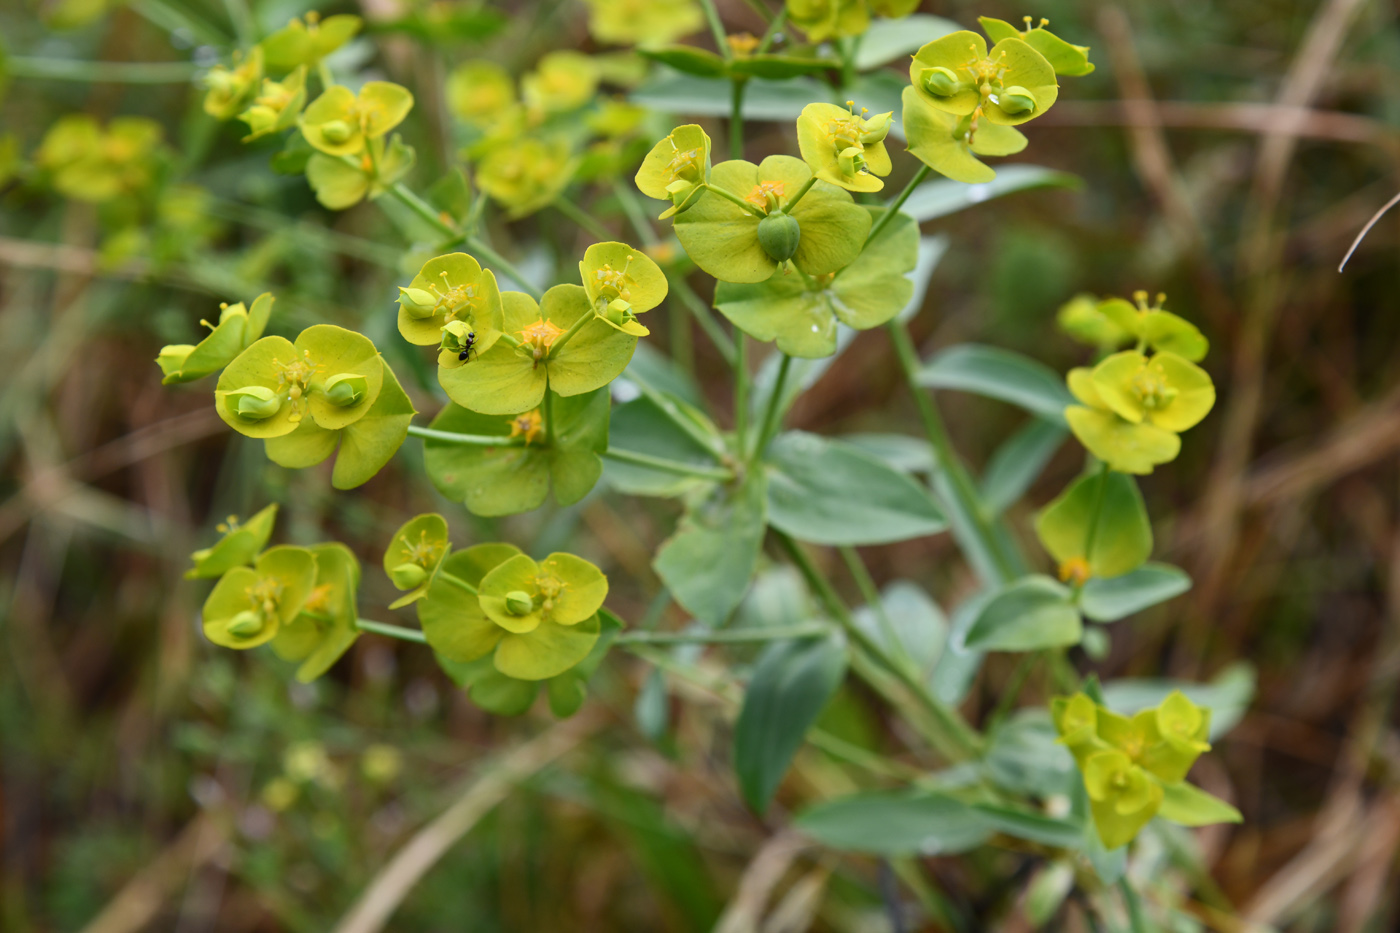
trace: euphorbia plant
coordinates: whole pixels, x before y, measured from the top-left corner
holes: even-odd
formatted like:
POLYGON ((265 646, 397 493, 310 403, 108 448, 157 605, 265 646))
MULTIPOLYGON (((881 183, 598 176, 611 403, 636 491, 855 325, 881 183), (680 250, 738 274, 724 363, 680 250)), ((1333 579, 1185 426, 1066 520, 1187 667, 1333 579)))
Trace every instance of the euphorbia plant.
MULTIPOLYGON (((1037 26, 982 20, 987 37, 961 29, 913 45, 898 117, 848 101, 858 39, 876 16, 905 17, 914 3, 790 0, 783 13, 810 42, 774 50, 783 20, 773 15, 764 38, 729 36, 707 3, 717 51, 670 45, 646 53, 729 96, 729 159, 717 162, 709 130, 697 122, 664 127, 597 92, 620 77, 615 60, 554 51, 518 82, 496 64, 462 62, 446 92, 475 185, 454 171, 423 198, 404 182, 415 155, 393 131, 409 116, 415 97, 391 81, 338 85, 323 59, 356 30, 341 18, 297 21, 209 73, 206 112, 250 125, 249 139, 288 133, 278 165, 301 165, 320 202, 331 210, 386 196, 434 241, 415 244, 383 327, 442 392, 428 426, 369 336, 331 323, 264 337, 272 296, 226 307, 204 343, 165 347, 157 357, 167 383, 219 374, 213 400, 220 418, 286 468, 311 467, 338 451, 330 482, 344 490, 368 481, 414 435, 432 486, 479 517, 580 503, 603 480, 617 492, 679 500, 681 515, 652 562, 666 595, 694 620, 677 633, 630 627, 605 606, 610 581, 596 564, 568 552, 526 553, 510 542, 462 541, 456 513, 412 517, 386 543, 382 568, 418 627, 359 616, 359 561, 340 543, 270 547, 272 505, 195 556, 194 577, 218 577, 202 620, 209 640, 236 649, 268 644, 306 679, 322 675, 363 631, 425 644, 477 705, 502 715, 526 712, 543 686, 554 714, 568 717, 586 701, 588 680, 616 647, 634 651, 678 677, 696 673, 684 659, 656 653, 669 642, 767 643, 751 667, 727 653, 729 677, 746 686, 733 737, 738 787, 754 810, 766 811, 825 704, 853 670, 919 738, 917 778, 876 750, 822 744, 863 792, 818 802, 791 791, 799 826, 830 847, 894 857, 1002 846, 1077 865, 1079 885, 1107 916, 1128 846, 1161 819, 1188 826, 1240 818, 1236 811, 1185 781, 1210 739, 1211 711, 1170 686, 1148 699, 1080 669, 1102 655, 1109 624, 1177 595, 1190 584, 1179 569, 1151 562, 1153 530, 1135 478, 1171 461, 1215 401, 1201 331, 1155 302, 1079 297, 1061 313, 1062 328, 1097 354, 1061 380, 1024 356, 966 345, 922 361, 906 328, 940 249, 901 208, 925 186, 988 182, 996 173, 980 159, 1022 151, 1022 127, 1055 106, 1061 76, 1089 74, 1088 52, 1037 26), (915 396, 926 436, 834 437, 783 429, 787 410, 857 332, 883 327, 890 341, 886 358, 915 396), (956 540, 979 587, 944 620, 931 597, 912 582, 880 594, 855 548, 946 533, 956 540), (980 483, 955 452, 928 387, 976 391, 1024 406, 1033 419, 1003 455, 1019 469, 980 483), (671 299, 692 313, 734 371, 733 411, 713 413, 685 369, 662 360, 642 316, 671 299), (511 262, 488 243, 486 198, 504 208, 503 222, 554 209, 593 237, 546 276, 511 262), (840 74, 828 96, 793 109, 786 150, 747 161, 742 125, 749 81, 840 74), (1039 511, 1033 527, 1047 555, 1024 555, 1003 514, 1071 432, 1084 448, 1084 473, 1039 511), (736 609, 764 585, 768 547, 801 576, 800 617, 736 626, 736 609), (1019 674, 981 723, 960 710, 986 654, 1020 654, 1019 674), (632 244, 574 202, 580 181, 616 202, 641 245, 632 244), (836 547, 866 605, 850 607, 810 549, 836 547), (1026 672, 1044 666, 1063 696, 1015 711, 1026 672), (897 154, 900 135, 919 166, 897 197, 879 200, 887 180, 915 165, 897 154), (713 279, 711 306, 734 326, 727 335, 691 283, 693 267, 713 279), (1019 742, 1041 751, 1013 775, 1004 760, 1019 742), (635 191, 664 204, 655 228, 635 191), (749 353, 774 343, 756 374, 749 353)), ((91 174, 107 184, 114 164, 90 159, 91 128, 68 129, 47 148, 53 169, 74 190, 91 174)), ((675 39, 659 20, 622 21, 597 2, 591 16, 602 40, 675 39)), ((1138 894, 1120 886, 1138 923, 1138 894)))

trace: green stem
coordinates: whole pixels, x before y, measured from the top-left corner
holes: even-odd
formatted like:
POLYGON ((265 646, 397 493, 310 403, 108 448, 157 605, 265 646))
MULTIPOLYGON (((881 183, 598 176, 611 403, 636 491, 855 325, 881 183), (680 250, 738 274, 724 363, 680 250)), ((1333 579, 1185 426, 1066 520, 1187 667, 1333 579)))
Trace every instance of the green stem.
POLYGON ((1031 652, 1022 655, 1002 691, 996 707, 986 721, 988 730, 992 730, 1009 715, 1036 662, 1044 656, 1045 652, 1031 652))
POLYGON ((707 304, 698 296, 685 279, 678 275, 667 274, 670 289, 686 308, 720 353, 731 367, 735 366, 737 361, 737 348, 734 340, 723 329, 707 304))
POLYGON ((954 762, 973 758, 980 752, 981 738, 957 714, 932 694, 927 685, 904 665, 893 661, 883 647, 857 624, 829 581, 818 571, 801 547, 788 535, 775 529, 773 533, 827 608, 847 633, 862 649, 888 669, 911 692, 933 717, 945 733, 951 746, 944 751, 954 762))
POLYGON ((1120 877, 1117 885, 1127 907, 1132 933, 1147 933, 1148 928, 1143 917, 1140 899, 1125 877, 1120 877))
POLYGON ((426 636, 419 630, 411 629, 406 627, 378 622, 361 618, 356 620, 356 627, 361 631, 374 633, 406 641, 422 644, 427 644, 426 636))
POLYGON ((629 370, 624 377, 638 387, 647 398, 674 424, 719 461, 724 461, 729 454, 720 441, 685 414, 670 397, 658 390, 637 372, 629 370))
POLYGON ((475 435, 444 431, 412 425, 408 425, 408 435, 466 445, 485 446, 493 447, 498 446, 523 446, 523 440, 502 435, 498 436, 488 435, 475 435))
MULTIPOLYGON (((546 446, 551 449, 555 448, 556 440, 555 426, 552 415, 553 403, 549 383, 547 374, 542 404, 546 433, 546 446)), ((569 336, 572 332, 572 327, 570 332, 564 336, 569 336)))
POLYGON ((652 224, 646 215, 632 188, 620 178, 613 181, 613 189, 625 216, 646 247, 650 248, 660 245, 660 240, 652 224))
POLYGON ((595 313, 591 309, 588 313, 580 315, 563 334, 556 338, 550 348, 546 359, 554 359, 562 349, 575 335, 582 327, 596 319, 595 313))
POLYGON ((752 9, 769 24, 769 32, 773 30, 772 24, 786 17, 786 5, 776 17, 766 6, 761 0, 745 0, 746 4, 752 9))
POLYGON ((814 185, 818 179, 813 175, 793 197, 782 208, 784 212, 790 213, 797 204, 814 185))
MULTIPOLYGON (((874 581, 858 551, 853 546, 840 546, 838 550, 867 604, 875 614, 883 635, 891 650, 903 650, 903 641, 898 634, 880 596, 874 581)), ((902 662, 906 659, 902 657, 897 659, 902 662)))
POLYGON ((736 328, 735 334, 736 356, 734 370, 735 381, 734 386, 734 411, 735 441, 741 461, 745 457, 748 427, 749 385, 747 335, 736 328))
POLYGON ((444 570, 438 569, 437 576, 446 582, 466 592, 471 595, 478 595, 478 589, 464 580, 457 576, 444 570))
MULTIPOLYGON (((764 54, 768 52, 787 19, 787 12, 786 3, 776 16, 768 17, 769 21, 768 26, 757 49, 757 54, 764 54)), ((751 5, 757 4, 759 0, 750 0, 751 5)))
POLYGON ((654 644, 721 644, 750 643, 824 636, 830 633, 830 627, 820 624, 808 623, 791 625, 712 631, 675 632, 657 632, 637 630, 622 633, 614 639, 614 643, 621 645, 637 643, 654 644))
POLYGON ((713 0, 701 0, 705 16, 717 46, 717 52, 727 60, 731 57, 732 51, 727 41, 726 33, 713 0))
POLYGON ((767 216, 761 209, 741 198, 737 195, 717 185, 707 185, 707 190, 730 201, 760 220, 767 216))
POLYGON ((793 358, 783 352, 776 378, 770 392, 756 443, 749 458, 751 464, 758 461, 763 455, 768 445, 779 426, 779 412, 782 406, 782 398, 793 358))
MULTIPOLYGON (((459 238, 461 234, 452 226, 443 221, 436 209, 401 182, 397 182, 388 189, 390 193, 438 232, 448 237, 459 238)), ((358 162, 350 157, 344 157, 347 162, 358 167, 358 162)))
POLYGON ((729 127, 729 138, 731 159, 740 160, 744 155, 744 140, 743 101, 747 78, 732 78, 731 109, 729 127))
POLYGON ((719 482, 727 482, 734 479, 733 472, 722 467, 711 467, 699 464, 691 464, 633 451, 614 448, 609 448, 601 454, 606 459, 617 461, 684 476, 689 476, 719 482))
POLYGON ((921 165, 919 169, 895 200, 888 205, 886 211, 872 227, 865 243, 871 243, 881 231, 891 222, 914 191, 927 177, 932 170, 926 165, 921 165))
POLYGON ((242 48, 246 49, 252 46, 254 39, 254 27, 252 17, 245 0, 224 0, 223 4, 228 15, 239 44, 242 48))
POLYGON ((553 206, 568 218, 600 241, 613 241, 614 235, 603 224, 579 206, 567 198, 561 195, 554 202, 553 206))
POLYGON ((480 257, 487 265, 499 269, 512 278, 521 289, 537 301, 543 297, 544 292, 536 286, 516 268, 513 264, 475 236, 467 236, 463 242, 472 253, 480 257))
POLYGON ((979 549, 993 560, 996 579, 988 581, 999 585, 1007 582, 1015 576, 1014 564, 1003 551, 989 515, 969 474, 954 450, 940 414, 929 393, 918 383, 919 359, 908 330, 897 318, 886 325, 906 382, 914 397, 939 470, 946 476, 953 495, 959 500, 960 510, 971 519, 973 526, 970 530, 978 539, 979 549))
POLYGON ((8 59, 6 67, 10 76, 19 78, 119 84, 180 84, 189 82, 199 70, 195 64, 183 62, 137 63, 127 62, 93 62, 54 58, 16 56, 8 59))

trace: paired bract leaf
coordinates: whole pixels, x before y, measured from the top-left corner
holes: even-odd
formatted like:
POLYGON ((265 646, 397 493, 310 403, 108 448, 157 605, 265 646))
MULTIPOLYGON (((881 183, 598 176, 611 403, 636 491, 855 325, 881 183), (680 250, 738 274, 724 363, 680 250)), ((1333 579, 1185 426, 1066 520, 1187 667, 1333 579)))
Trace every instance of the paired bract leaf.
POLYGON ((979 160, 978 156, 998 157, 1016 154, 1026 147, 1027 139, 1013 127, 984 122, 973 131, 970 116, 959 117, 934 106, 914 87, 905 87, 902 93, 904 131, 910 153, 935 171, 955 181, 976 184, 991 182, 997 177, 997 172, 979 160))
POLYGON ((556 500, 565 506, 577 502, 593 488, 603 470, 599 455, 608 448, 609 401, 606 389, 567 398, 554 397, 549 409, 555 420, 552 443, 545 440, 542 416, 534 411, 515 416, 482 415, 456 405, 447 405, 432 422, 432 429, 479 436, 500 436, 500 446, 455 443, 432 438, 424 440, 425 467, 438 490, 451 499, 464 502, 473 513, 490 516, 528 511, 542 505, 552 484, 556 500), (537 435, 521 444, 520 440, 532 434, 537 435))
POLYGON ((1082 404, 1065 407, 1064 416, 1076 438, 1095 456, 1116 471, 1135 474, 1150 474, 1155 466, 1173 460, 1180 452, 1180 439, 1177 434, 1150 424, 1130 422, 1113 412, 1096 391, 1091 369, 1077 368, 1067 373, 1067 383, 1071 392, 1082 404))
POLYGON ((1020 37, 1009 37, 998 41, 989 52, 982 36, 970 31, 959 31, 935 40, 922 47, 910 65, 910 82, 923 99, 935 108, 959 116, 982 116, 993 124, 1009 126, 1023 123, 1044 113, 1056 100, 1058 92, 1054 69, 1042 55, 1020 37))
POLYGON ((446 520, 438 513, 425 513, 410 520, 397 530, 385 552, 382 563, 385 572, 397 589, 408 591, 406 595, 392 603, 389 608, 396 609, 421 599, 426 595, 436 573, 450 552, 451 548, 446 520))
POLYGON ((1150 556, 1153 543, 1152 529, 1141 494, 1131 476, 1111 470, 1083 475, 1042 511, 1036 518, 1036 533, 1048 552, 1059 562, 1062 578, 1083 583, 1086 579, 1119 577, 1141 566, 1150 556))
POLYGON ((859 113, 832 104, 816 102, 806 105, 796 123, 800 152, 808 166, 819 179, 852 191, 871 192, 882 190, 884 185, 879 176, 887 176, 893 167, 884 143, 892 122, 892 111, 868 118, 866 110, 859 113))
POLYGON ((264 293, 254 300, 251 308, 246 308, 241 302, 235 305, 221 304, 219 322, 199 344, 191 346, 175 345, 163 348, 157 360, 164 375, 163 384, 183 383, 199 379, 223 368, 249 346, 261 337, 267 323, 274 298, 271 293, 264 293))
POLYGON ((333 210, 344 210, 358 203, 367 196, 372 199, 379 197, 412 168, 415 160, 414 150, 402 142, 399 134, 394 134, 386 146, 383 139, 373 139, 368 143, 370 152, 350 157, 330 156, 320 153, 310 155, 305 169, 308 182, 322 205, 333 210), (355 164, 346 162, 349 157, 355 164))
POLYGON ((343 85, 332 85, 307 107, 300 119, 302 133, 314 148, 330 156, 353 156, 364 152, 368 142, 384 136, 402 122, 413 106, 413 96, 407 89, 389 82, 371 81, 365 83, 357 94, 343 85))
POLYGON ((301 612, 288 623, 281 626, 272 642, 273 650, 285 660, 302 661, 295 676, 303 683, 311 682, 326 672, 358 638, 356 593, 360 579, 359 563, 347 547, 339 543, 326 543, 310 548, 316 564, 315 584, 301 607, 301 612))
POLYGON ((754 472, 739 486, 702 487, 693 493, 676 531, 661 547, 652 565, 680 605, 710 625, 721 625, 742 599, 752 579, 766 527, 766 493, 762 474, 754 472))
POLYGON ((259 46, 263 53, 267 68, 274 72, 286 72, 301 66, 312 66, 342 46, 357 34, 362 26, 361 17, 350 15, 335 15, 322 19, 313 12, 306 14, 305 20, 293 17, 286 26, 263 39, 259 46))
POLYGON ((694 123, 677 127, 655 145, 645 158, 635 177, 635 182, 639 190, 650 197, 671 202, 671 206, 658 219, 665 219, 688 209, 704 193, 711 174, 711 140, 702 128, 694 123))
POLYGON ((255 514, 245 522, 239 523, 236 516, 229 516, 226 522, 217 526, 224 536, 212 547, 195 551, 190 557, 195 565, 185 572, 185 579, 216 578, 234 568, 251 564, 256 556, 265 546, 272 533, 278 508, 275 502, 255 514))
POLYGON ((1083 76, 1093 72, 1096 68, 1088 59, 1089 47, 1072 45, 1046 29, 1049 20, 1042 19, 1038 25, 1031 27, 1032 17, 1025 17, 1026 30, 1019 30, 1009 22, 984 16, 979 18, 979 23, 992 41, 997 42, 1009 38, 1021 38, 1044 57, 1058 75, 1071 76, 1083 76))
POLYGON ((236 567, 224 574, 203 604, 203 631, 209 640, 221 646, 238 649, 252 648, 272 640, 282 625, 291 623, 312 591, 316 576, 316 562, 312 553, 305 548, 278 546, 263 552, 252 567, 236 567))

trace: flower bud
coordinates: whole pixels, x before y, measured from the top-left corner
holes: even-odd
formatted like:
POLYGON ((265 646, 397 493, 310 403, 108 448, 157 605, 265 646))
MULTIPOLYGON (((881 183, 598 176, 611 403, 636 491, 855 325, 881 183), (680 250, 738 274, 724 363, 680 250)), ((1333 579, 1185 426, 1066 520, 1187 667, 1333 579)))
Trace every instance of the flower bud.
POLYGON ((506 610, 512 615, 517 616, 530 615, 535 609, 534 602, 530 595, 523 591, 515 590, 507 593, 505 597, 506 610))
POLYGON ((849 177, 866 172, 866 161, 862 147, 851 147, 838 152, 838 166, 843 174, 849 177))
POLYGON ((325 383, 326 397, 334 404, 341 407, 350 407, 360 404, 365 398, 368 388, 366 376, 354 373, 342 373, 331 376, 325 383))
POLYGON ((920 77, 920 84, 927 93, 937 97, 950 97, 962 90, 962 82, 952 70, 943 66, 936 66, 924 70, 920 77))
POLYGON ((629 303, 621 299, 615 299, 603 306, 600 314, 610 322, 619 326, 636 319, 636 315, 629 303))
POLYGON ((800 243, 801 231, 799 223, 791 216, 779 210, 769 214, 759 222, 757 233, 760 244, 767 255, 777 262, 783 262, 791 258, 796 252, 800 243))
POLYGON ((427 570, 419 564, 411 562, 407 562, 396 566, 389 571, 389 575, 395 586, 402 590, 414 589, 422 584, 428 578, 427 570))
POLYGON ((436 311, 436 297, 431 293, 423 289, 399 287, 400 294, 399 303, 411 318, 422 320, 433 317, 436 311))
POLYGON ((262 386, 249 386, 227 393, 227 406, 240 417, 252 421, 264 420, 275 415, 281 408, 283 401, 273 390, 262 386))
POLYGON ((243 610, 235 615, 228 623, 225 630, 230 634, 239 637, 253 637, 261 632, 265 624, 265 619, 261 614, 253 610, 243 610))
POLYGON ((274 131, 280 116, 279 112, 268 106, 259 104, 248 108, 238 118, 247 124, 251 135, 262 135, 274 131))
POLYGON ((165 376, 180 372, 186 360, 195 347, 191 345, 167 345, 160 350, 156 362, 165 376))
POLYGON ((865 129, 860 135, 859 140, 862 145, 872 145, 885 140, 891 128, 893 120, 893 112, 885 112, 865 121, 865 129))
POLYGON ((326 141, 336 145, 342 144, 349 141, 354 131, 353 127, 347 122, 342 120, 333 120, 320 125, 321 132, 326 141))
POLYGON ((1024 87, 1012 86, 1005 89, 998 97, 998 102, 1001 109, 1008 114, 1017 115, 1034 111, 1037 105, 1034 97, 1024 87))

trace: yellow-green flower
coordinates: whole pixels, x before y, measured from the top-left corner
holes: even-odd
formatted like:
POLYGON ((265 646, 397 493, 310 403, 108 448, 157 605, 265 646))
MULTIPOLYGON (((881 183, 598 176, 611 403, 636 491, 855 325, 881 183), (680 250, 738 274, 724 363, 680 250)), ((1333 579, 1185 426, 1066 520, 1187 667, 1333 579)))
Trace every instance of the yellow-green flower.
POLYGON ((197 345, 172 345, 162 348, 157 359, 164 375, 163 384, 181 383, 197 380, 221 369, 261 337, 266 326, 274 299, 272 293, 264 293, 254 300, 250 310, 242 302, 232 305, 222 302, 217 326, 201 320, 212 332, 197 345))
POLYGON ((1093 371, 1092 382, 1099 399, 1116 414, 1134 424, 1146 423, 1175 433, 1181 433, 1199 423, 1212 408, 1215 400, 1215 390, 1209 375, 1199 367, 1172 353, 1160 352, 1148 357, 1134 349, 1114 354, 1098 364, 1093 371))
POLYGON ((161 147, 162 132, 159 123, 140 117, 119 117, 111 120, 104 131, 93 118, 83 113, 62 117, 49 129, 35 154, 35 161, 51 178, 54 189, 66 197, 89 202, 105 202, 122 195, 138 193, 150 186, 154 179, 161 147))
POLYGON ((255 46, 244 59, 239 52, 234 52, 234 67, 216 66, 205 76, 204 82, 208 90, 203 103, 204 111, 219 120, 231 119, 242 111, 256 94, 263 76, 263 53, 261 47, 255 46))
POLYGON ((1066 381, 1071 392, 1083 405, 1067 406, 1064 415, 1073 433, 1091 453, 1117 471, 1135 474, 1150 474, 1155 466, 1175 459, 1180 450, 1180 440, 1177 434, 1149 423, 1133 422, 1121 417, 1100 397, 1091 369, 1081 367, 1069 371, 1066 381))
POLYGON ((658 200, 670 200, 671 206, 658 217, 663 220, 687 209, 703 194, 711 172, 711 140, 700 126, 692 124, 677 127, 653 147, 644 160, 635 177, 636 186, 645 194, 658 200))
POLYGON ((695 0, 584 0, 589 9, 588 29, 591 35, 600 42, 621 45, 655 46, 668 44, 701 28, 704 22, 702 12, 695 0))
POLYGON ((1115 350, 1134 336, 1112 317, 1103 312, 1101 302, 1090 294, 1079 294, 1061 306, 1057 314, 1057 324, 1061 331, 1079 342, 1105 350, 1115 350))
POLYGON ((216 527, 224 536, 213 546, 195 551, 190 555, 194 565, 185 573, 185 579, 216 578, 236 567, 249 565, 265 546, 272 532, 278 507, 275 503, 266 507, 241 524, 234 514, 216 527))
POLYGON ((425 513, 408 521, 397 530, 383 556, 383 569, 397 589, 409 591, 388 607, 395 609, 423 599, 434 576, 451 550, 446 520, 438 513, 425 513))
POLYGON ((912 85, 902 91, 904 132, 908 141, 908 151, 934 170, 951 179, 971 184, 987 183, 996 177, 996 172, 980 160, 977 156, 1004 156, 1022 152, 1028 141, 1017 129, 984 121, 975 126, 971 115, 958 116, 932 106, 912 85))
POLYGON ((470 125, 483 129, 495 126, 503 116, 515 109, 517 105, 514 82, 508 72, 498 64, 477 58, 460 64, 448 76, 446 89, 449 108, 454 115, 470 125))
POLYGON ((1161 806, 1163 795, 1161 786, 1152 781, 1143 769, 1133 764, 1129 757, 1121 752, 1110 750, 1095 753, 1083 764, 1083 777, 1096 830, 1105 848, 1114 849, 1131 841, 1152 818, 1161 806))
POLYGON ((491 146, 478 166, 477 183, 486 194, 507 209, 508 215, 514 219, 528 215, 550 204, 572 180, 577 164, 567 141, 561 138, 526 137, 518 140, 491 146))
POLYGON ((406 88, 389 82, 369 81, 356 94, 342 85, 333 85, 307 107, 300 120, 303 135, 314 148, 333 156, 359 155, 365 149, 367 142, 384 136, 401 123, 413 106, 413 96, 406 88))
POLYGON ((1093 72, 1096 68, 1088 59, 1089 47, 1072 45, 1048 30, 1049 20, 1042 18, 1038 25, 1032 26, 1032 16, 1024 16, 1025 30, 1019 30, 1010 23, 988 17, 979 17, 979 22, 989 37, 995 42, 1014 37, 1023 39, 1052 65, 1057 75, 1082 76, 1093 72))
POLYGON ((243 649, 255 647, 273 639, 282 625, 290 623, 300 611, 315 583, 316 563, 312 553, 304 548, 280 546, 263 552, 252 567, 235 567, 222 576, 204 603, 203 612, 203 631, 210 641, 225 647, 243 649))
POLYGON ((305 83, 306 67, 300 66, 281 81, 263 80, 261 89, 250 106, 239 115, 239 119, 248 124, 250 132, 242 141, 247 142, 275 132, 279 132, 295 126, 305 103, 306 95, 305 83))
POLYGON ((474 257, 463 253, 453 253, 428 260, 407 288, 400 288, 398 327, 400 334, 411 343, 422 346, 439 344, 443 337, 443 328, 454 322, 465 324, 474 336, 474 353, 478 355, 490 349, 499 338, 504 324, 501 294, 494 273, 481 267, 474 257))
POLYGON ((318 152, 311 154, 306 166, 306 177, 320 204, 332 210, 343 210, 353 206, 365 198, 376 199, 405 176, 415 163, 415 151, 405 144, 397 133, 386 142, 383 138, 370 139, 366 150, 354 156, 333 156, 318 152))
POLYGON ((292 18, 286 27, 266 37, 258 46, 265 57, 266 67, 273 72, 286 72, 301 66, 312 66, 350 40, 361 29, 362 21, 357 15, 334 15, 322 20, 314 10, 305 14, 305 19, 292 18))
POLYGON ((889 175, 892 166, 884 141, 891 127, 892 111, 871 117, 863 107, 858 115, 852 100, 845 109, 828 103, 807 104, 797 122, 797 133, 802 157, 818 178, 852 191, 870 192, 882 190, 884 184, 878 176, 889 175))
POLYGON ((1207 354, 1209 343, 1199 329, 1188 321, 1163 309, 1166 298, 1165 294, 1157 294, 1154 303, 1149 305, 1147 292, 1140 290, 1134 294, 1134 304, 1120 298, 1110 298, 1098 303, 1097 311, 1139 343, 1139 350, 1150 348, 1160 352, 1170 352, 1190 362, 1199 362, 1207 354))
POLYGON ((527 74, 521 78, 522 97, 530 108, 546 113, 558 113, 576 110, 592 99, 599 81, 598 67, 589 56, 569 49, 546 54, 539 62, 535 71, 527 74))
POLYGON ((358 638, 356 593, 360 582, 359 562, 345 545, 333 542, 310 547, 316 566, 315 584, 302 605, 300 612, 289 622, 281 626, 272 641, 273 651, 285 660, 302 662, 295 675, 300 682, 309 683, 324 674, 358 638))
POLYGON ((595 243, 589 247, 579 265, 583 286, 597 316, 615 329, 637 336, 647 335, 650 331, 636 320, 636 315, 652 309, 663 301, 668 291, 668 283, 664 273, 649 257, 623 242, 595 243))
POLYGON ((925 100, 937 109, 959 116, 970 115, 974 129, 984 115, 992 124, 1017 125, 1041 115, 1055 102, 1058 92, 1054 69, 1041 54, 1020 38, 1006 38, 996 43, 989 52, 982 36, 970 31, 959 31, 928 43, 917 52, 910 66, 911 83, 925 100))
POLYGON ((870 12, 864 0, 786 0, 789 21, 803 31, 811 43, 818 43, 834 38, 843 38, 863 34, 870 26, 870 12))

